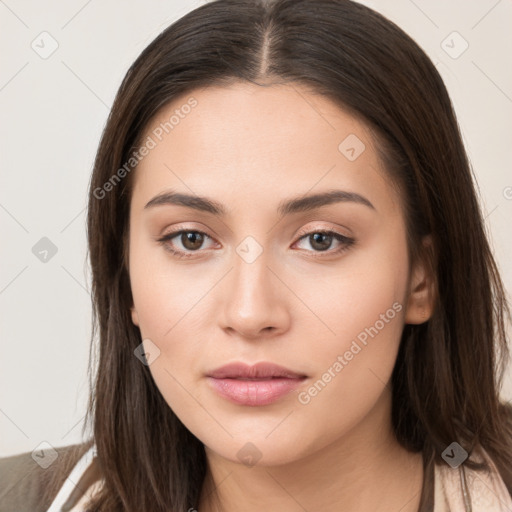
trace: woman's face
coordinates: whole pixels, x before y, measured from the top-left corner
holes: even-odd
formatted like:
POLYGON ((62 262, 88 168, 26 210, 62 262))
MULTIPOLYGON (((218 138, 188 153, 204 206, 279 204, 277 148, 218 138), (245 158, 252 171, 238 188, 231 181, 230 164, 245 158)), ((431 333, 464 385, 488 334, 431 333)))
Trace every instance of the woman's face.
POLYGON ((132 320, 140 329, 153 378, 164 399, 189 430, 204 443, 207 450, 237 463, 270 465, 292 462, 328 446, 389 425, 390 395, 388 387, 404 323, 421 323, 420 270, 410 273, 404 218, 397 193, 381 166, 366 127, 325 98, 296 85, 262 87, 238 83, 233 86, 196 90, 160 110, 144 136, 147 150, 136 170, 130 213, 129 268, 133 297, 132 320), (249 366, 265 361, 286 368, 287 372, 247 373, 236 371, 212 374, 223 365, 239 362, 249 366), (324 194, 335 191, 329 202, 324 194))

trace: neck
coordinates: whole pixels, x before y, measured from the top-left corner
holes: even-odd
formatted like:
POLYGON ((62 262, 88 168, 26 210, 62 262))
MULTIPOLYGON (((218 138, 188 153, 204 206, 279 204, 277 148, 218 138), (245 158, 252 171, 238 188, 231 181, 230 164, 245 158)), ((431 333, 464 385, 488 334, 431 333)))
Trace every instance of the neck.
POLYGON ((198 512, 254 512, 264 510, 279 510, 283 512, 295 512, 299 510, 321 510, 325 512, 354 512, 364 510, 380 511, 399 510, 403 512, 416 512, 419 506, 423 481, 423 466, 421 454, 408 452, 397 442, 392 430, 390 418, 390 393, 385 392, 379 401, 366 417, 341 438, 310 455, 280 465, 266 466, 247 466, 222 457, 207 448, 208 470, 200 497, 198 512), (212 499, 212 488, 219 498, 218 503, 212 499))

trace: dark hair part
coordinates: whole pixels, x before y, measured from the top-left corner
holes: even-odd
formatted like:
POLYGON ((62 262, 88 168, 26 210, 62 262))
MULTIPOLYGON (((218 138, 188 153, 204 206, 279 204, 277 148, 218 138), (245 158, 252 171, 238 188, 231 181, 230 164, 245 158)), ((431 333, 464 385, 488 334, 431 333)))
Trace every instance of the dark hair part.
MULTIPOLYGON (((101 139, 90 184, 87 227, 92 275, 93 309, 93 340, 99 328, 99 359, 88 410, 88 422, 93 417, 94 437, 105 485, 93 511, 184 511, 196 506, 207 469, 204 446, 178 419, 158 391, 148 369, 132 353, 141 342, 140 330, 131 322, 132 297, 127 266, 130 198, 134 173, 130 173, 100 200, 95 195, 136 150, 149 123, 163 106, 197 88, 243 81, 269 86, 275 83, 299 84, 327 97, 348 112, 363 120, 373 133, 387 172, 402 192, 411 260, 422 258, 432 267, 436 281, 436 306, 430 321, 420 325, 405 325, 392 378, 392 420, 397 439, 406 449, 423 454, 425 475, 420 511, 431 510, 433 501, 432 479, 434 464, 444 464, 440 453, 455 440, 470 454, 479 445, 486 449, 512 495, 512 431, 509 407, 500 403, 499 394, 508 356, 505 325, 510 313, 496 264, 490 250, 470 168, 449 96, 438 72, 421 48, 392 22, 367 7, 348 0, 216 0, 195 9, 168 27, 146 48, 129 69, 119 89, 101 139), (432 248, 422 247, 421 240, 426 233, 432 235, 432 248)), ((478 470, 479 466, 469 458, 463 463, 478 470)))

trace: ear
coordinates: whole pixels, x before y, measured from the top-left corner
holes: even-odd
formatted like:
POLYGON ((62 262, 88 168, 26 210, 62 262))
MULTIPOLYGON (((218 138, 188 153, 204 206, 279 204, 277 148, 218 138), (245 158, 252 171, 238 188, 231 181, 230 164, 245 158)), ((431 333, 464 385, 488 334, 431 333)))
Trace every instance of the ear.
POLYGON ((408 292, 407 305, 405 315, 405 324, 421 324, 429 320, 433 314, 435 295, 435 276, 433 273, 432 266, 428 264, 429 258, 433 253, 433 243, 431 235, 427 235, 422 241, 423 249, 424 253, 413 266, 411 273, 408 292))
POLYGON ((134 325, 139 326, 139 319, 138 314, 135 308, 135 306, 132 306, 130 309, 131 313, 132 321, 134 325))

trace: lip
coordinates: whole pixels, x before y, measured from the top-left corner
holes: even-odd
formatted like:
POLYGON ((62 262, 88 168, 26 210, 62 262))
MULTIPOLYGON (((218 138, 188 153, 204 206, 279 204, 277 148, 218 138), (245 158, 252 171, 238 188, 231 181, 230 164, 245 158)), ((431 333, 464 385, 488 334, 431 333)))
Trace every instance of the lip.
POLYGON ((208 384, 221 396, 239 405, 258 406, 268 405, 278 400, 298 387, 308 376, 295 372, 282 366, 267 362, 261 362, 251 366, 240 362, 234 362, 221 367, 207 374, 208 384))

